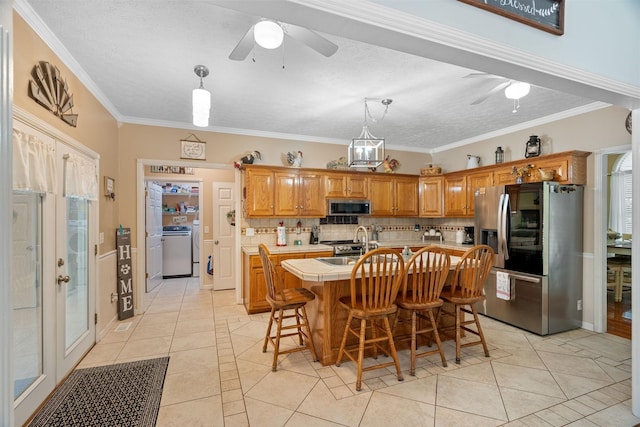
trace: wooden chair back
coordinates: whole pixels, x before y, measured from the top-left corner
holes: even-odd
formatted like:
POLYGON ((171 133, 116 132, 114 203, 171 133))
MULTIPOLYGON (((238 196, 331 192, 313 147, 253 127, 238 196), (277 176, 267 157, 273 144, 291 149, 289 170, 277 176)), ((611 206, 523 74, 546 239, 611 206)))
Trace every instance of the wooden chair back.
POLYGON ((385 310, 392 306, 396 298, 403 279, 404 269, 404 261, 401 254, 395 250, 387 248, 379 248, 368 252, 358 260, 352 271, 350 281, 351 307, 366 310, 385 310))
POLYGON ((267 296, 272 300, 276 300, 276 294, 280 285, 279 277, 276 272, 275 267, 270 257, 270 253, 268 249, 265 244, 260 244, 258 249, 259 253, 264 272, 266 285, 267 289, 267 296))
POLYGON ((459 263, 456 267, 454 278, 452 282, 452 294, 459 292, 463 298, 472 298, 482 296, 485 282, 493 265, 494 255, 493 249, 487 245, 476 245, 465 252, 462 256, 459 263))
POLYGON ((429 246, 421 249, 413 254, 406 264, 402 289, 402 299, 417 304, 425 304, 433 302, 439 299, 441 293, 449 273, 450 267, 450 258, 446 250, 433 246, 429 246))

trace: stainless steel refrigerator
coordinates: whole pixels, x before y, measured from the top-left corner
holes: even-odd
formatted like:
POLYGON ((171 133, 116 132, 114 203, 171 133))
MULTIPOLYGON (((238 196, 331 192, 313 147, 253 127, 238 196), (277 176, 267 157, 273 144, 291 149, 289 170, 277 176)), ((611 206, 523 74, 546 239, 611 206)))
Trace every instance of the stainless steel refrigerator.
POLYGON ((486 300, 476 306, 479 312, 493 318, 540 335, 552 334, 580 327, 582 320, 582 298, 583 276, 582 272, 583 222, 583 187, 547 182, 479 188, 475 194, 475 242, 490 245, 496 253, 494 267, 485 286, 486 300))

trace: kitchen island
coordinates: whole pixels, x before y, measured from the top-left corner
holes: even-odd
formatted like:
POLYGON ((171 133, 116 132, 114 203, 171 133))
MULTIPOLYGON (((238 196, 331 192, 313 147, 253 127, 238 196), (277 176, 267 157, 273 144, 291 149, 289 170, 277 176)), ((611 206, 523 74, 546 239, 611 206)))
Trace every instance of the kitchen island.
MULTIPOLYGON (((338 301, 341 297, 350 295, 350 279, 353 265, 331 265, 315 259, 291 259, 282 261, 281 267, 301 280, 303 287, 310 290, 316 294, 316 298, 306 305, 315 347, 320 361, 324 365, 330 365, 335 363, 346 322, 348 314, 338 301)), ((451 269, 453 270, 459 261, 459 257, 451 256, 451 269)), ((398 330, 396 336, 407 334, 407 330, 398 330)), ((347 344, 356 344, 356 339, 350 339, 347 344)))

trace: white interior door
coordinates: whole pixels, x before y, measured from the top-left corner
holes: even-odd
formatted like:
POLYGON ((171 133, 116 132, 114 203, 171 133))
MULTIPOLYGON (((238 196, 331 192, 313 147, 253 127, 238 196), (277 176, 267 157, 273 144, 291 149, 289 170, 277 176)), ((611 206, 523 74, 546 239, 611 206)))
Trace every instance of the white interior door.
POLYGON ((230 289, 235 289, 234 273, 235 269, 235 258, 233 253, 235 246, 235 237, 234 228, 227 217, 227 213, 234 210, 235 203, 234 199, 235 189, 235 183, 231 182, 213 182, 213 257, 214 279, 213 286, 214 290, 230 289))
POLYGON ((161 283, 163 275, 162 228, 162 187, 154 182, 147 182, 146 201, 146 267, 147 271, 146 292, 150 292, 161 283))
POLYGON ((57 377, 58 381, 65 377, 95 342, 95 259, 94 250, 95 240, 92 231, 96 217, 96 203, 80 197, 65 197, 65 178, 69 165, 69 156, 86 157, 78 151, 62 143, 57 143, 58 176, 58 193, 56 199, 56 277, 52 278, 56 287, 57 321, 57 377))

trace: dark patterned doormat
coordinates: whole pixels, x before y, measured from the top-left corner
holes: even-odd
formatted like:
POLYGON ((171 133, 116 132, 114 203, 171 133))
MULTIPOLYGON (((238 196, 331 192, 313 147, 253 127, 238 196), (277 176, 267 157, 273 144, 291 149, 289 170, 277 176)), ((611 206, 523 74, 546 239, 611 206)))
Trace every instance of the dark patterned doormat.
POLYGON ((154 426, 157 418, 169 357, 160 358, 75 370, 55 392, 29 425, 34 426, 150 426, 154 426))

